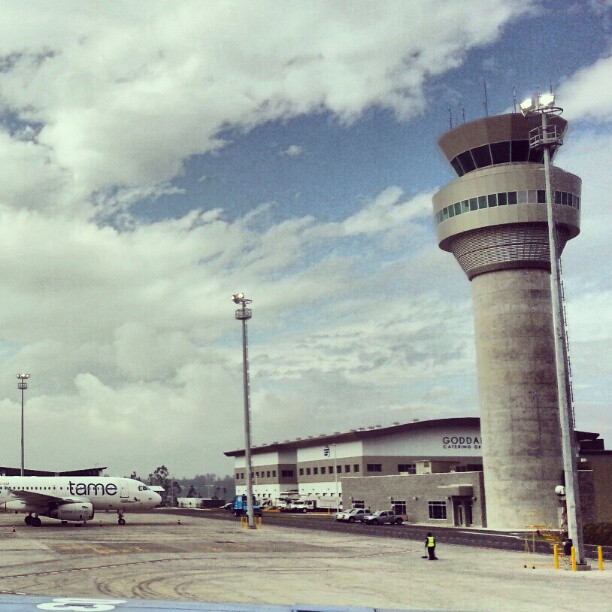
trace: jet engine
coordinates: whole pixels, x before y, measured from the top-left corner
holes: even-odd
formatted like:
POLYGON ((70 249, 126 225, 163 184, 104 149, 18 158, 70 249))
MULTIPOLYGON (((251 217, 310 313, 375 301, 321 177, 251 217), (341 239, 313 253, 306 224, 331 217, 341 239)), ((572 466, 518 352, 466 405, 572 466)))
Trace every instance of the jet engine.
POLYGON ((51 518, 70 521, 86 521, 94 518, 94 513, 93 504, 86 502, 76 502, 74 503, 68 503, 59 505, 57 508, 50 509, 48 515, 51 518))

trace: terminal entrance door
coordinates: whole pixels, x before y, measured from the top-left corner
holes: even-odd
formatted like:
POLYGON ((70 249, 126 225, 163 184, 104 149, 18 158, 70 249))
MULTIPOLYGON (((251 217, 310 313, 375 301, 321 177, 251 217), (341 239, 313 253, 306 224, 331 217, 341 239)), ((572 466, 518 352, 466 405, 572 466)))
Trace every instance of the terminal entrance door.
POLYGON ((472 514, 472 502, 471 498, 453 498, 454 520, 454 526, 463 526, 467 527, 471 526, 473 521, 472 514))

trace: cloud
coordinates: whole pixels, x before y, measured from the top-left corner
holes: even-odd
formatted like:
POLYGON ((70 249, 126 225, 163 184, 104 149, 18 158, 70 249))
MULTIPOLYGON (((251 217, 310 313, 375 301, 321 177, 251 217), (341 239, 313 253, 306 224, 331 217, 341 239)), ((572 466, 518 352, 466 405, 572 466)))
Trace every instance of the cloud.
MULTIPOLYGON (((124 232, 78 218, 50 217, 40 211, 0 209, 0 241, 5 247, 0 269, 3 369, 10 372, 25 370, 33 375, 28 393, 29 465, 71 467, 95 460, 146 473, 162 462, 187 475, 200 469, 225 471, 221 451, 240 445, 241 377, 240 331, 234 320, 229 296, 233 288, 244 289, 255 302, 251 334, 252 381, 257 393, 255 435, 262 439, 279 397, 296 398, 293 387, 311 389, 294 408, 316 416, 332 401, 315 405, 327 388, 314 389, 322 379, 348 385, 342 394, 347 400, 366 384, 373 392, 352 405, 355 419, 369 420, 368 397, 383 397, 400 414, 413 414, 416 405, 434 412, 441 409, 441 401, 430 398, 426 381, 419 381, 419 371, 425 366, 438 387, 469 367, 471 352, 469 315, 462 324, 467 294, 452 309, 437 296, 439 277, 431 278, 428 263, 439 258, 433 239, 414 249, 381 250, 384 258, 358 256, 365 235, 374 253, 401 224, 407 232, 419 227, 428 194, 408 199, 396 188, 389 188, 343 221, 332 224, 307 216, 254 229, 249 215, 227 223, 219 211, 203 214, 195 211, 180 219, 160 221, 124 232), (69 449, 52 449, 39 443, 50 431, 60 437, 69 430, 72 442, 69 449), (407 385, 421 388, 409 403, 404 399, 407 385), (442 330, 465 328, 454 341, 442 330)), ((8 440, 19 440, 15 405, 0 416, 8 440)), ((462 294, 464 280, 450 264, 446 289, 456 286, 462 294)), ((0 381, 0 398, 16 396, 9 380, 0 381)), ((6 459, 10 464, 11 446, 8 442, 6 459)))
MULTIPOLYGON (((0 424, 5 435, 4 463, 19 463, 19 411, 14 373, 28 370, 32 375, 26 398, 27 439, 26 462, 33 467, 74 468, 99 461, 115 473, 147 473, 164 462, 177 475, 231 469, 221 451, 242 446, 241 337, 230 300, 232 291, 244 290, 254 301, 250 331, 255 440, 261 442, 373 424, 377 408, 384 409, 389 421, 477 413, 470 285, 450 255, 437 249, 431 217, 431 191, 409 195, 393 185, 355 203, 354 212, 332 222, 308 210, 279 221, 271 213, 278 203, 269 201, 240 216, 218 208, 145 223, 128 213, 134 203, 184 195, 175 182, 189 157, 224 149, 228 131, 236 135, 267 123, 314 113, 327 113, 340 122, 351 122, 372 107, 388 109, 405 120, 423 112, 426 81, 460 64, 468 49, 494 41, 503 26, 529 8, 530 2, 492 2, 487 4, 440 2, 434 12, 415 11, 410 3, 311 2, 242 4, 185 2, 165 3, 116 2, 111 12, 106 3, 63 4, 0 2, 4 34, 0 42, 0 106, 18 127, 0 132, 0 280, 0 363, 9 376, 0 377, 0 424)), ((592 339, 604 346, 608 335, 596 326, 606 304, 596 284, 604 270, 607 163, 592 164, 594 156, 611 149, 608 136, 579 133, 563 163, 584 177, 583 233, 567 248, 568 293, 581 405, 603 405, 589 370, 597 356, 588 353, 592 339)))
MULTIPOLYGON (((330 112, 342 121, 353 121, 371 107, 388 108, 403 120, 424 111, 424 82, 458 65, 468 48, 488 44, 498 37, 500 27, 524 13, 531 3, 503 0, 489 3, 486 12, 478 10, 479 2, 439 1, 435 11, 422 12, 409 3, 336 2, 332 3, 292 2, 289 11, 285 2, 269 1, 247 6, 236 2, 202 3, 188 0, 171 3, 120 2, 110 11, 105 3, 49 5, 40 1, 26 5, 2 2, 2 20, 7 25, 0 48, 5 67, 0 73, 1 104, 25 125, 37 125, 37 134, 26 154, 31 165, 46 157, 50 173, 68 178, 73 197, 84 197, 117 185, 140 189, 171 180, 182 172, 184 161, 192 155, 215 151, 227 144, 219 134, 229 126, 247 130, 268 122, 316 112, 330 112), (62 24, 49 29, 48 23, 62 24)), ((5 203, 17 206, 20 198, 6 198, 5 203)))
POLYGON ((610 76, 612 72, 612 54, 608 54, 593 64, 578 71, 563 83, 558 90, 558 100, 565 108, 564 117, 570 120, 588 120, 600 123, 612 121, 612 88, 608 85, 610 76))
POLYGON ((559 154, 558 165, 580 176, 583 181, 581 207, 581 233, 566 246, 563 255, 563 268, 568 330, 577 423, 578 427, 600 432, 609 441, 612 437, 612 429, 607 418, 598 418, 594 406, 599 406, 600 415, 605 414, 609 407, 610 401, 609 393, 612 376, 609 365, 612 361, 612 338, 609 305, 610 301, 609 236, 606 230, 612 222, 612 213, 609 206, 609 181, 607 170, 612 162, 612 132, 607 128, 579 127, 571 129, 559 154))
POLYGON ((292 144, 283 151, 282 154, 286 156, 293 157, 301 156, 304 152, 303 147, 299 146, 301 145, 292 144))

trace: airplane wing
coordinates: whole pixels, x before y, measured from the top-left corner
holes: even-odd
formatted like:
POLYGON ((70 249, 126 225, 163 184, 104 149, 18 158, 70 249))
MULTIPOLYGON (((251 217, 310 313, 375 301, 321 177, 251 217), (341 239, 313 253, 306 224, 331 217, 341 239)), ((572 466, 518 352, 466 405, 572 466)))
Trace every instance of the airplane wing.
POLYGON ((46 494, 23 490, 11 490, 11 492, 14 496, 23 501, 27 504, 44 506, 50 503, 56 503, 58 504, 86 502, 90 500, 76 496, 61 496, 50 494, 46 494))

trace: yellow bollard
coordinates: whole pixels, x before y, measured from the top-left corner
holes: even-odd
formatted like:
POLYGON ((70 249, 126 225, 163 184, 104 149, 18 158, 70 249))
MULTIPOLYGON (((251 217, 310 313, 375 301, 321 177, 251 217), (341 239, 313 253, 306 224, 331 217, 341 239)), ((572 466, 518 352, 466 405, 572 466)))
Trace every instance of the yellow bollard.
POLYGON ((553 551, 554 565, 555 569, 559 569, 559 555, 558 546, 556 543, 553 547, 553 551))
POLYGON ((602 546, 598 546, 598 554, 599 570, 602 571, 604 570, 603 555, 603 551, 602 546))
POLYGON ((573 545, 571 548, 571 557, 572 571, 577 571, 577 566, 576 559, 575 548, 573 545))
MULTIPOLYGON (((240 524, 241 528, 249 528, 249 522, 248 517, 247 515, 244 515, 240 516, 240 524)), ((261 527, 263 521, 262 517, 254 517, 253 528, 261 527)))

